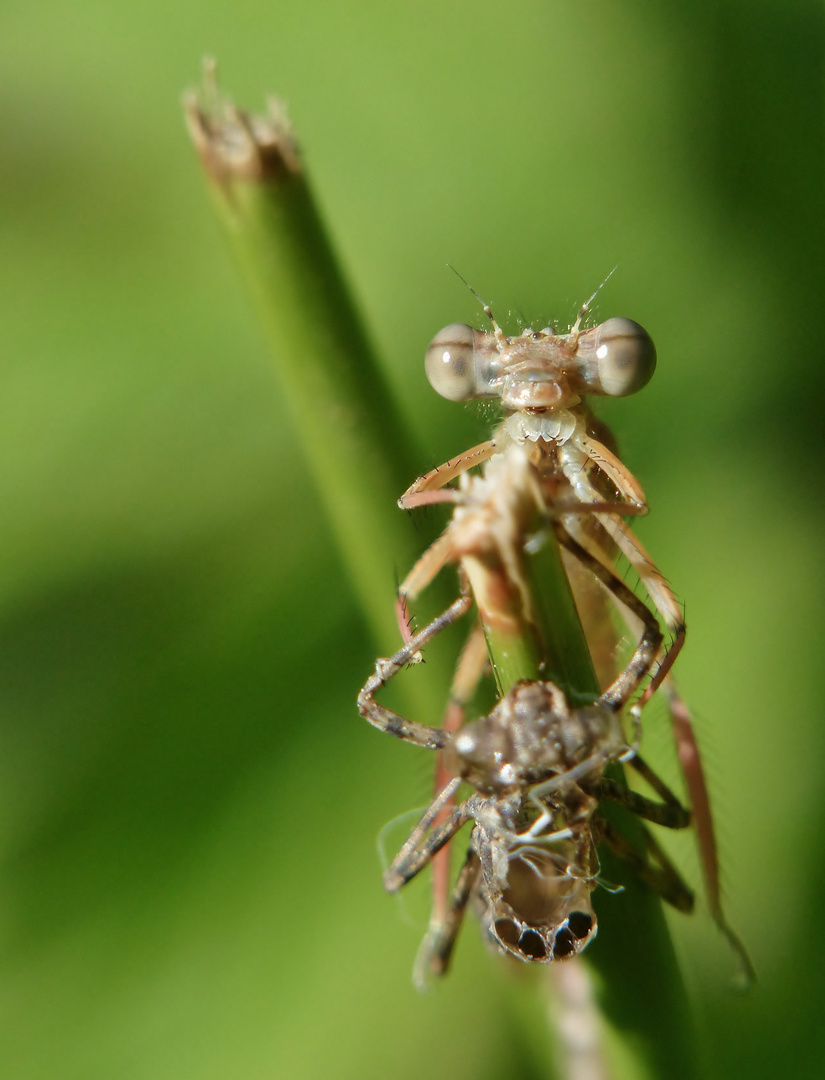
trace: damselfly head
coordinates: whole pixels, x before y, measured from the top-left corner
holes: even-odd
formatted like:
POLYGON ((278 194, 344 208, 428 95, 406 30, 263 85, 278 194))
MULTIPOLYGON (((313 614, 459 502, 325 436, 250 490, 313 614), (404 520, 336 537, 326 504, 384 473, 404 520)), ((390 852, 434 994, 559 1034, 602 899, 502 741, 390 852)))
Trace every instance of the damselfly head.
POLYGON ((513 338, 505 337, 497 327, 495 332, 478 331, 465 324, 453 324, 443 329, 433 338, 426 353, 425 370, 431 385, 441 396, 454 401, 465 401, 486 397, 500 397, 503 406, 510 411, 551 411, 575 405, 581 397, 589 395, 627 396, 643 388, 653 375, 656 363, 656 348, 644 328, 629 318, 615 317, 585 331, 575 328, 568 334, 557 334, 551 327, 537 332, 530 329, 513 338))

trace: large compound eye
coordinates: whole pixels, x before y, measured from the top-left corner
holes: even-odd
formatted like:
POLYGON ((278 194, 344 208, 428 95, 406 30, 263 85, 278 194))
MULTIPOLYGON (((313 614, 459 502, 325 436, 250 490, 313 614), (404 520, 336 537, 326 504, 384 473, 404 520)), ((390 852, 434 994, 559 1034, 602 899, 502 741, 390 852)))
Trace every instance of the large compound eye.
POLYGON ((651 379, 656 367, 656 351, 652 339, 641 325, 632 320, 620 316, 609 319, 600 326, 596 354, 601 385, 605 393, 611 396, 626 396, 643 388, 651 379))
POLYGON ((465 401, 476 397, 496 394, 490 386, 490 380, 495 377, 495 362, 498 356, 492 335, 479 332, 465 324, 451 324, 440 331, 432 340, 427 350, 425 361, 425 371, 430 384, 441 396, 453 401, 465 401))
POLYGON ((474 343, 474 333, 472 328, 465 324, 451 324, 438 332, 429 345, 425 359, 425 371, 430 384, 441 396, 454 401, 464 401, 473 397, 475 388, 474 343))
POLYGON ((582 367, 581 373, 589 391, 619 397, 630 395, 641 389, 650 381, 656 367, 656 350, 651 338, 643 327, 634 321, 623 317, 613 317, 581 335, 576 355, 582 367))

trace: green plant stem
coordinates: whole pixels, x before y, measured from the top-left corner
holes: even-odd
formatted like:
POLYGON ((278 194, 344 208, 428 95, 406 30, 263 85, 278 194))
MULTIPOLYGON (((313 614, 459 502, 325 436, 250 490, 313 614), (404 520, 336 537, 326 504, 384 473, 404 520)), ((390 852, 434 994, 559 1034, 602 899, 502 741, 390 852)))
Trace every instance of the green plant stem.
POLYGON ((414 556, 413 534, 395 502, 414 474, 413 441, 390 395, 328 239, 299 158, 292 133, 280 107, 272 102, 267 117, 253 118, 221 101, 213 90, 211 107, 203 108, 193 95, 184 103, 189 129, 205 170, 216 209, 263 321, 294 427, 346 565, 374 632, 385 647, 399 636, 387 590, 397 564, 406 565, 414 556))
POLYGON ((599 684, 570 585, 562 560, 560 548, 550 532, 535 553, 525 559, 525 574, 532 600, 534 616, 542 641, 543 667, 541 677, 555 682, 564 689, 569 701, 574 704, 590 703, 599 696, 599 684))
MULTIPOLYGON (((313 201, 290 130, 277 105, 263 118, 250 117, 214 96, 211 108, 203 109, 194 97, 186 101, 187 122, 208 178, 215 205, 264 322, 296 430, 327 511, 327 515, 371 625, 380 641, 391 642, 397 634, 394 615, 384 587, 396 560, 404 565, 413 558, 412 531, 394 501, 415 475, 416 463, 409 458, 413 444, 387 391, 313 201)), ((596 972, 599 1001, 606 1022, 613 1079, 693 1077, 689 1010, 658 900, 631 879, 620 896, 604 896, 598 908, 601 927, 598 944, 587 953, 596 972)), ((552 538, 524 563, 533 603, 533 618, 507 630, 485 625, 491 658, 502 691, 519 679, 554 678, 574 700, 594 699, 600 691, 558 548, 552 538)), ((622 874, 605 859, 604 869, 614 879, 622 874)), ((621 825, 632 840, 635 825, 630 819, 621 825)))

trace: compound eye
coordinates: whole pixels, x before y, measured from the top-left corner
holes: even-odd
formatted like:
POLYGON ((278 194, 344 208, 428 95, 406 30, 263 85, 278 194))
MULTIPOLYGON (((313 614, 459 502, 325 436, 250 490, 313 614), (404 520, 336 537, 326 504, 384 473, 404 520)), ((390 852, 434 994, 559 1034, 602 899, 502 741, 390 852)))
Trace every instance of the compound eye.
POLYGON ((652 340, 644 328, 633 320, 614 316, 596 328, 595 345, 595 363, 601 390, 605 395, 621 397, 629 395, 641 389, 650 381, 656 367, 656 350, 652 340))
POLYGON ((453 401, 466 401, 476 395, 476 372, 474 351, 475 331, 467 324, 451 324, 437 333, 428 347, 425 360, 426 375, 433 388, 443 397, 453 401))

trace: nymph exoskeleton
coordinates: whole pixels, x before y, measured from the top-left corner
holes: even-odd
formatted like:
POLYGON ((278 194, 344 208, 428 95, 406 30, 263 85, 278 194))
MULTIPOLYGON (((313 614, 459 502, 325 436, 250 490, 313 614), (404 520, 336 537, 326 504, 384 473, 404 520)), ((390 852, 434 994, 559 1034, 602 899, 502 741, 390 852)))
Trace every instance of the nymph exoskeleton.
POLYGON ((443 753, 448 779, 384 875, 385 887, 394 892, 420 872, 468 821, 474 823, 467 854, 446 909, 435 911, 416 966, 416 981, 445 972, 468 901, 473 899, 487 937, 498 950, 526 962, 547 963, 576 956, 596 935, 597 923, 590 896, 598 881, 597 843, 601 840, 631 862, 642 877, 680 910, 690 910, 694 898, 651 837, 645 854, 640 854, 598 814, 599 798, 621 802, 643 818, 677 829, 689 825, 689 813, 626 743, 620 714, 655 662, 661 640, 659 629, 649 624, 628 666, 594 704, 573 709, 560 689, 550 681, 520 682, 511 687, 489 714, 453 732, 405 719, 376 701, 375 693, 412 660, 431 638, 470 609, 470 597, 465 594, 390 659, 381 659, 359 695, 359 710, 374 726, 401 739, 443 753), (635 768, 664 800, 662 804, 645 798, 604 775, 605 766, 622 758, 635 768), (474 791, 436 824, 463 781, 474 791))

